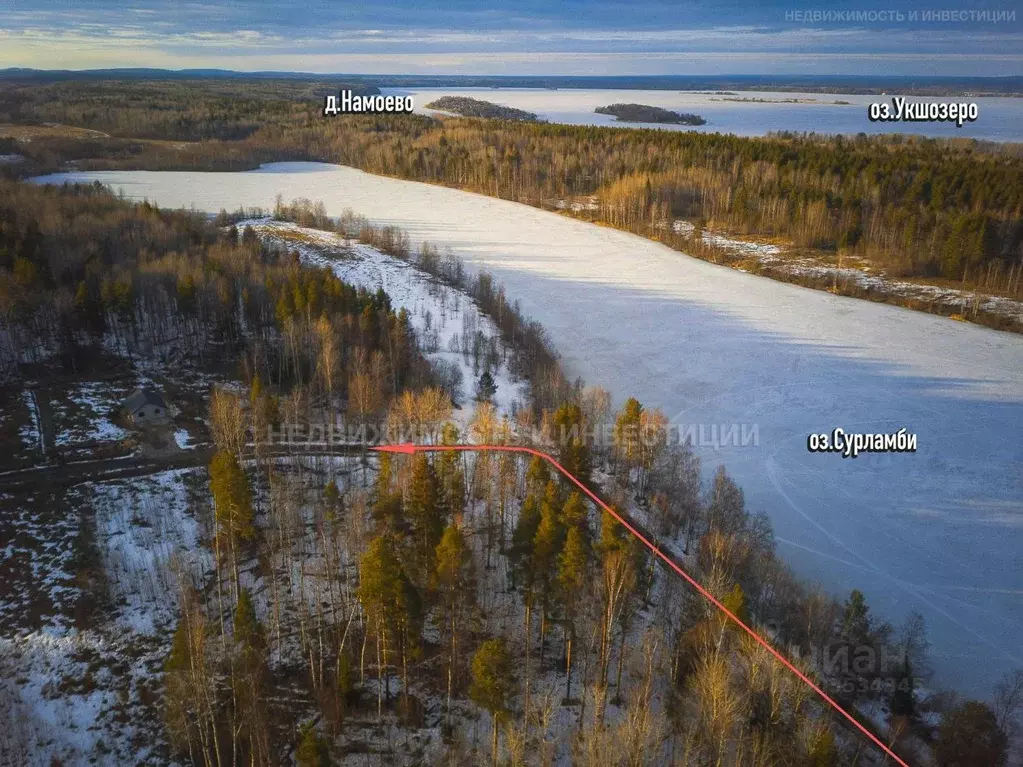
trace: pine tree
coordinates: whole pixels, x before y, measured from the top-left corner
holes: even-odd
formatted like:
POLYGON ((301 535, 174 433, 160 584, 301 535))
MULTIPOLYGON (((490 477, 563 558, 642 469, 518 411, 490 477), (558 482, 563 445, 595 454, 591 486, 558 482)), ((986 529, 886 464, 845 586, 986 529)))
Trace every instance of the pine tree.
POLYGON ((564 525, 568 528, 578 528, 584 535, 588 534, 587 514, 587 510, 581 494, 577 491, 573 491, 568 497, 562 509, 562 520, 564 525))
POLYGON ((269 675, 265 649, 265 632, 257 617, 249 590, 242 588, 239 593, 233 624, 236 660, 232 668, 232 683, 234 687, 234 699, 240 723, 239 733, 248 740, 250 752, 254 754, 269 752, 267 737, 266 682, 269 675))
POLYGON ((211 488, 216 508, 216 518, 221 531, 227 534, 232 541, 236 539, 247 541, 252 540, 255 535, 254 518, 251 493, 248 481, 235 456, 230 451, 222 450, 213 457, 210 466, 211 488))
POLYGON ((624 404, 622 409, 617 415, 613 432, 615 448, 615 453, 620 465, 620 470, 624 476, 639 462, 641 457, 640 430, 640 420, 643 407, 636 398, 629 398, 624 404))
POLYGON ((343 500, 336 482, 332 479, 325 488, 324 493, 324 501, 327 522, 336 522, 340 517, 343 512, 343 500))
POLYGON ((534 582, 531 560, 533 542, 541 521, 540 505, 531 494, 523 501, 512 539, 509 556, 511 562, 513 579, 518 586, 525 591, 531 591, 534 582))
POLYGON ((211 490, 213 496, 217 526, 216 544, 219 567, 221 540, 225 539, 230 553, 236 595, 239 587, 238 551, 243 542, 252 541, 256 535, 251 493, 248 480, 234 454, 227 450, 222 450, 213 456, 209 469, 211 490))
POLYGON ((559 463, 570 473, 585 482, 590 480, 591 462, 590 448, 585 444, 585 424, 581 408, 576 403, 565 403, 554 412, 553 421, 557 430, 556 437, 559 447, 559 463))
MULTIPOLYGON (((436 464, 436 472, 446 516, 450 519, 458 520, 464 512, 466 497, 466 489, 465 476, 461 466, 460 455, 456 452, 450 451, 439 454, 436 464)), ((442 429, 441 445, 454 445, 459 443, 459 436, 458 429, 452 424, 446 424, 442 429)))
POLYGON ((588 575, 589 561, 589 549, 581 527, 576 524, 568 528, 564 545, 558 559, 557 590, 566 625, 565 653, 566 661, 566 701, 571 701, 572 663, 572 652, 575 633, 575 622, 580 602, 583 597, 588 575))
POLYGON ((550 473, 546 461, 538 456, 534 456, 531 460, 526 473, 526 491, 527 495, 541 496, 545 490, 550 480, 550 473))
POLYGON ((845 603, 843 610, 841 633, 842 637, 854 643, 864 643, 869 639, 870 625, 869 608, 866 604, 864 594, 858 590, 854 589, 845 603))
POLYGON ((511 659, 503 639, 498 638, 485 641, 476 652, 472 661, 472 681, 470 689, 470 697, 472 701, 489 712, 492 718, 492 757, 494 766, 498 764, 498 747, 499 725, 507 714, 508 708, 514 685, 511 659))
POLYGON ((318 734, 312 722, 308 722, 300 729, 299 742, 295 752, 295 760, 297 767, 331 767, 332 763, 326 741, 318 734))
POLYGON ((408 493, 404 506, 405 513, 414 530, 416 559, 423 574, 427 575, 434 570, 433 561, 437 544, 439 543, 445 527, 445 512, 436 474, 425 454, 419 453, 414 456, 408 493))
POLYGON ((448 613, 447 628, 449 635, 449 649, 446 710, 449 718, 453 691, 456 680, 456 665, 459 654, 459 644, 460 616, 464 611, 463 603, 472 598, 471 574, 471 552, 460 529, 456 523, 452 523, 446 528, 436 551, 437 567, 435 577, 437 587, 441 594, 448 613))
POLYGON ((555 486, 552 481, 548 487, 554 489, 553 497, 546 497, 541 504, 541 517, 532 544, 532 576, 536 581, 539 591, 541 615, 540 640, 540 667, 542 672, 547 630, 547 618, 556 594, 558 557, 563 546, 565 531, 561 521, 560 507, 555 486))
POLYGON ((385 675, 393 649, 398 641, 399 626, 407 610, 405 589, 399 560, 392 539, 385 533, 373 539, 360 560, 358 596, 375 636, 377 657, 378 676, 384 680, 384 685, 378 685, 378 718, 382 713, 383 693, 390 695, 389 674, 385 675))

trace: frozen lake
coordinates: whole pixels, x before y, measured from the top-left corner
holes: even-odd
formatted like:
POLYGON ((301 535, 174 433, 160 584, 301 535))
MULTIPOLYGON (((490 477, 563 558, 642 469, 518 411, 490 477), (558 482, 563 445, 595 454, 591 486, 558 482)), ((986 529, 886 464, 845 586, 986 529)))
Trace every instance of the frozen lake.
POLYGON ((1023 141, 1023 99, 994 97, 937 99, 909 96, 908 102, 954 101, 977 102, 979 110, 978 120, 958 128, 954 123, 932 122, 871 122, 868 118, 868 105, 874 102, 891 104, 891 96, 749 91, 745 92, 729 91, 729 95, 663 90, 542 89, 482 88, 449 89, 385 88, 384 93, 414 94, 417 112, 430 113, 424 106, 443 96, 466 96, 529 111, 550 122, 571 124, 653 128, 729 133, 748 136, 784 131, 838 134, 912 133, 934 137, 967 137, 997 141, 1023 141), (708 122, 702 126, 619 123, 611 116, 594 113, 594 108, 620 102, 643 104, 702 115, 708 122), (811 103, 784 103, 793 99, 811 103), (728 99, 761 99, 756 102, 728 99))
POLYGON ((899 624, 912 609, 925 615, 940 682, 983 697, 1004 672, 1023 665, 1019 640, 1023 624, 1023 337, 920 313, 788 285, 693 259, 648 240, 522 205, 450 189, 370 175, 351 168, 313 163, 282 163, 243 173, 117 171, 62 174, 38 181, 97 181, 167 207, 193 207, 212 212, 242 206, 272 208, 276 194, 322 200, 333 215, 347 206, 379 223, 403 226, 416 241, 429 240, 492 272, 527 314, 546 325, 569 373, 609 389, 619 403, 630 394, 686 426, 703 424, 708 437, 723 424, 759 433, 757 444, 700 447, 706 476, 721 462, 743 487, 750 509, 771 515, 782 555, 803 578, 816 580, 838 596, 861 588, 875 613, 899 624), (807 436, 839 426, 850 432, 893 432, 903 427, 919 436, 916 454, 864 455, 856 459, 807 452, 807 436))

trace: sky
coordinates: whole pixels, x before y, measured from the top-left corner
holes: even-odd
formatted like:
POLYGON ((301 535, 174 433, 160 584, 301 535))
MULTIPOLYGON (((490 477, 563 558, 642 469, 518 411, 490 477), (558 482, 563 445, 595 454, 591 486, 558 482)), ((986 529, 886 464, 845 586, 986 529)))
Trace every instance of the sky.
POLYGON ((0 0, 0 68, 81 69, 118 67, 207 68, 365 74, 612 75, 804 74, 990 76, 1023 75, 1023 4, 1018 0, 854 0, 833 5, 815 0, 695 0, 512 0, 375 0, 368 2, 345 0, 218 0, 211 3, 105 0, 0 0), (924 12, 949 11, 957 15, 924 20, 924 12), (844 15, 858 10, 870 15, 860 19, 844 15))

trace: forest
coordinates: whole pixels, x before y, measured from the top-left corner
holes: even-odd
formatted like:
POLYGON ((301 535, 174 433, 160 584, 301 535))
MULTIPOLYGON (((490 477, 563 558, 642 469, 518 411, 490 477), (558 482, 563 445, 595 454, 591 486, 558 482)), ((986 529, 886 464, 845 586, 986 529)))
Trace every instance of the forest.
POLYGON ((690 445, 667 440, 666 415, 631 398, 615 410, 607 391, 564 379, 541 327, 527 320, 486 273, 472 275, 428 245, 414 250, 399 230, 375 227, 351 212, 330 219, 322 205, 280 203, 272 215, 339 229, 459 288, 494 319, 530 392, 529 402, 513 414, 498 414, 482 382, 469 421, 454 425, 452 400, 437 382, 405 313, 393 311, 386 293, 361 291, 232 225, 245 212, 216 219, 118 200, 96 185, 55 188, 3 182, 0 212, 0 288, 7 377, 50 357, 72 371, 83 353, 102 344, 130 357, 234 368, 244 389, 212 387, 207 416, 214 446, 199 514, 213 573, 178 568, 163 575, 176 591, 177 622, 165 638, 166 654, 154 704, 166 758, 206 765, 325 765, 363 757, 379 763, 644 765, 648 764, 835 765, 880 763, 872 745, 823 706, 807 687, 649 556, 619 525, 538 461, 465 455, 349 457, 313 471, 297 455, 280 459, 270 451, 270 435, 284 423, 310 423, 335 415, 445 442, 527 443, 546 450, 677 559, 733 612, 759 629, 846 707, 888 711, 883 720, 861 719, 913 764, 930 752, 938 765, 1002 764, 1023 690, 1023 675, 1007 680, 990 704, 921 694, 928 678, 926 628, 913 614, 898 628, 877 619, 856 589, 841 602, 796 579, 776 554, 769 519, 751 509, 723 466, 706 475, 690 445))
POLYGON ((795 246, 866 258, 892 275, 945 280, 1019 297, 1023 282, 1023 159, 1016 145, 991 145, 969 140, 938 140, 896 135, 892 137, 789 135, 748 138, 727 135, 524 123, 515 121, 350 115, 324 121, 318 102, 297 84, 215 82, 93 83, 71 82, 29 87, 12 80, 0 88, 0 122, 24 124, 46 121, 103 131, 107 136, 52 138, 17 144, 28 161, 5 172, 23 174, 59 169, 69 160, 84 168, 239 170, 278 160, 316 160, 346 164, 381 174, 448 185, 546 207, 576 196, 596 196, 594 219, 700 253, 699 242, 672 232, 670 223, 678 217, 731 233, 790 240, 795 246))
POLYGON ((473 117, 508 120, 516 120, 536 122, 538 118, 536 114, 522 110, 468 97, 446 96, 435 100, 426 105, 427 108, 448 112, 468 117, 473 117))

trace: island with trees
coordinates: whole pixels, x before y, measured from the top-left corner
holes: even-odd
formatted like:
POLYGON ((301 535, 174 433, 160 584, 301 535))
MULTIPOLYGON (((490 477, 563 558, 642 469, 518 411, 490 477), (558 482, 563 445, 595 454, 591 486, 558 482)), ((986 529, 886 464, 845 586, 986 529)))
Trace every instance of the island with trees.
POLYGON ((628 103, 618 103, 596 108, 595 112, 600 114, 613 115, 620 122, 696 125, 704 125, 707 121, 699 115, 688 113, 682 113, 653 106, 628 103))
POLYGON ((445 96, 428 103, 425 108, 448 112, 468 117, 539 122, 537 114, 523 110, 469 97, 455 96, 445 96))

